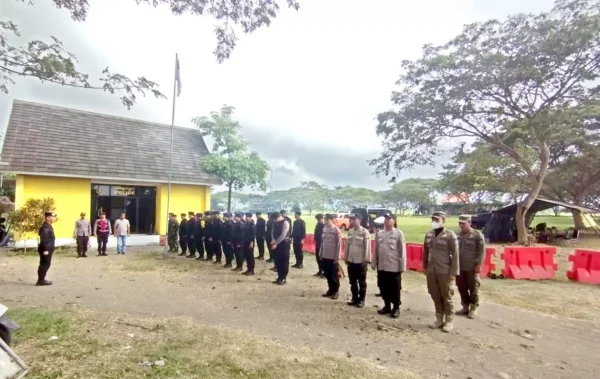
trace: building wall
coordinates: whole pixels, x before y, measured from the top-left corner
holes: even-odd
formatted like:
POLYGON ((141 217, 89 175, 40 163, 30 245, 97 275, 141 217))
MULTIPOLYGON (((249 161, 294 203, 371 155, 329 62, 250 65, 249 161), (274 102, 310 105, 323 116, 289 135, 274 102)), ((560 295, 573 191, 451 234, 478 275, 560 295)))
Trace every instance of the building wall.
MULTIPOLYGON (((172 184, 171 189, 169 212, 177 214, 180 220, 180 213, 187 213, 191 211, 198 213, 202 213, 210 208, 210 187, 206 186, 199 186, 172 184)), ((165 235, 167 231, 167 223, 168 215, 167 210, 168 184, 163 184, 157 187, 156 226, 155 231, 161 235, 165 235)))
MULTIPOLYGON (((64 178, 52 177, 32 176, 18 175, 16 180, 15 197, 15 206, 18 210, 29 199, 36 198, 40 199, 50 197, 54 199, 55 203, 55 211, 58 215, 58 220, 54 226, 55 234, 57 238, 72 238, 75 220, 79 218, 80 213, 84 210, 87 214, 91 206, 91 181, 87 179, 64 178)), ((35 236, 26 236, 29 238, 35 238, 35 236)))

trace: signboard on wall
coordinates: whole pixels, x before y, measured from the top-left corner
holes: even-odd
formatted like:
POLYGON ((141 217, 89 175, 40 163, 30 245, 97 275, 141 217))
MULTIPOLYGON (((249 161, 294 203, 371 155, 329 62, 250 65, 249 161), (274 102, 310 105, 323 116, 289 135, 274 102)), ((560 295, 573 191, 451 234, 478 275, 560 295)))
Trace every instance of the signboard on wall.
POLYGON ((135 187, 125 186, 111 186, 111 196, 131 196, 135 195, 135 187))

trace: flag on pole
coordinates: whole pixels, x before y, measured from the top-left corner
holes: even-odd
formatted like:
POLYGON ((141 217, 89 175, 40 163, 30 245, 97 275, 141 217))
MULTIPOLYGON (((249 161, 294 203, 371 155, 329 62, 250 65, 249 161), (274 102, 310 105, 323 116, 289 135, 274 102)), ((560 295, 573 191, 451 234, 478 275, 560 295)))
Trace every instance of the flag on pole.
POLYGON ((178 56, 176 53, 176 64, 175 79, 177 87, 177 96, 180 96, 181 92, 181 86, 180 68, 178 56))

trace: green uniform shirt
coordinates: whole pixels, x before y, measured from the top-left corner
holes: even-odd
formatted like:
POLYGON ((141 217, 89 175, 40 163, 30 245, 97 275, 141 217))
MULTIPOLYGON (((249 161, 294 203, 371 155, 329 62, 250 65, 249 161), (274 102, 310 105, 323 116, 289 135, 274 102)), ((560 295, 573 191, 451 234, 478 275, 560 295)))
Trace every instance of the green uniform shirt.
POLYGON ((470 232, 464 233, 461 231, 458 232, 459 247, 460 253, 460 271, 472 271, 476 265, 482 265, 485 258, 485 241, 481 232, 472 228, 470 232))
POLYGON ((436 238, 434 229, 426 234, 424 243, 423 262, 423 267, 428 273, 445 274, 451 274, 458 276, 460 272, 459 267, 459 246, 456 234, 453 232, 444 228, 436 238))

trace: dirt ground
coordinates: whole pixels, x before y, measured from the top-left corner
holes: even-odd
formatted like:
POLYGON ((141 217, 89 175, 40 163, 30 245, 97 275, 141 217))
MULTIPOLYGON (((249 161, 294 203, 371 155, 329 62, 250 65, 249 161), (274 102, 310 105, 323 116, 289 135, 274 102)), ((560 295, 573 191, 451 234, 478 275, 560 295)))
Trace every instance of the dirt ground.
POLYGON ((375 314, 380 301, 376 296, 375 275, 370 270, 367 306, 363 309, 350 308, 345 303, 350 291, 347 281, 343 282, 339 301, 320 297, 326 288, 326 281, 312 276, 316 270, 315 258, 306 254, 304 270, 291 269, 287 286, 271 285, 274 274, 268 270, 271 265, 257 260, 257 276, 245 277, 209 263, 181 258, 162 260, 158 249, 130 249, 127 255, 77 259, 69 255, 56 255, 49 277, 55 284, 49 287, 34 287, 37 263, 35 256, 0 255, 0 301, 10 307, 54 307, 75 304, 101 311, 110 311, 147 318, 186 317, 202 325, 239 329, 290 347, 308 347, 342 355, 350 359, 360 357, 385 367, 399 367, 429 378, 596 378, 600 368, 600 320, 592 312, 574 313, 562 308, 600 307, 600 288, 559 281, 558 286, 542 283, 484 280, 483 285, 494 289, 483 300, 478 319, 456 318, 455 331, 449 335, 426 327, 434 319, 432 303, 424 288, 424 280, 419 273, 406 273, 403 278, 401 317, 396 320, 375 314), (542 301, 532 294, 531 303, 557 302, 561 308, 520 306, 525 300, 512 304, 528 311, 491 302, 510 298, 513 291, 521 291, 521 298, 528 298, 520 286, 547 293, 542 301), (569 302, 569 296, 582 296, 587 301, 569 302))

